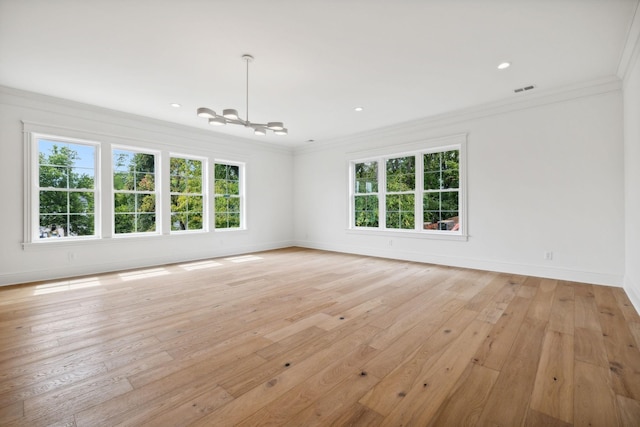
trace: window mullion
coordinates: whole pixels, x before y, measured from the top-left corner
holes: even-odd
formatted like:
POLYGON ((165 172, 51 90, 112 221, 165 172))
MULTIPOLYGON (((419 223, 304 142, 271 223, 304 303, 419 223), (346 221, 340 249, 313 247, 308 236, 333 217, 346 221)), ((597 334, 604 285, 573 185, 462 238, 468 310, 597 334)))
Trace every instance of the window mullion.
POLYGON ((423 183, 424 179, 424 167, 423 154, 419 152, 416 156, 416 164, 415 191, 415 229, 418 231, 422 230, 423 226, 423 193, 424 187, 423 183))
POLYGON ((386 158, 377 159, 378 163, 378 179, 379 183, 378 188, 380 194, 378 198, 379 214, 378 220, 380 229, 387 229, 386 220, 386 204, 387 190, 386 167, 386 158))

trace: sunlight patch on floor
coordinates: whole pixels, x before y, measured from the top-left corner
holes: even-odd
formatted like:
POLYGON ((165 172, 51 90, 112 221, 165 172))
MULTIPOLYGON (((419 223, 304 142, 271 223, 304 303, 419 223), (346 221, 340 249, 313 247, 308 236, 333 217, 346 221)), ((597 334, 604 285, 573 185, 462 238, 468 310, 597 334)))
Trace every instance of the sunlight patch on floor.
POLYGON ((264 258, 254 255, 242 255, 244 256, 239 256, 235 257, 225 258, 225 260, 236 263, 248 262, 253 261, 261 260, 264 258))
POLYGON ((99 286, 101 283, 98 277, 92 277, 88 278, 84 278, 46 283, 36 286, 33 295, 42 295, 65 291, 99 286))
POLYGON ((183 270, 191 271, 201 269, 211 268, 216 267, 224 265, 220 263, 215 261, 208 260, 206 261, 193 262, 184 264, 180 264, 179 267, 185 269, 183 270))
POLYGON ((152 268, 150 269, 138 270, 125 272, 118 275, 123 281, 137 280, 146 278, 162 276, 170 274, 168 270, 164 268, 152 268))

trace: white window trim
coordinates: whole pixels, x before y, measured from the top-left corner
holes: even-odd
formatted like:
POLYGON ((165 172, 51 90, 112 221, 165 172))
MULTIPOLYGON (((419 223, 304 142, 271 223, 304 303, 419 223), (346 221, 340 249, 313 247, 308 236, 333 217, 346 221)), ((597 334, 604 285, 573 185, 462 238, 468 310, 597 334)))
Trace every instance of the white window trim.
POLYGON ((245 177, 246 169, 246 163, 242 162, 218 158, 215 158, 211 165, 212 170, 209 176, 212 177, 209 184, 212 188, 211 197, 211 204, 212 206, 210 218, 210 229, 217 233, 246 231, 248 229, 247 225, 246 208, 246 181, 245 177), (216 213, 215 208, 215 200, 216 196, 215 189, 215 164, 221 164, 235 166, 239 166, 240 214, 240 227, 234 228, 219 228, 215 227, 215 217, 216 213))
POLYGON ((25 168, 24 191, 24 216, 23 245, 38 244, 36 245, 67 244, 74 242, 91 240, 93 241, 101 239, 102 220, 101 195, 101 146, 100 142, 61 135, 56 135, 24 130, 24 164, 25 168), (40 214, 39 197, 39 150, 38 143, 40 139, 72 144, 88 145, 95 147, 94 164, 94 236, 67 236, 62 239, 40 239, 39 234, 39 218, 40 214))
POLYGON ((162 208, 163 204, 162 191, 163 186, 161 161, 162 155, 161 151, 148 148, 125 145, 111 144, 110 149, 109 174, 110 191, 109 208, 111 219, 111 236, 116 239, 127 238, 137 238, 141 236, 151 236, 162 235, 163 223, 162 208), (154 232, 116 233, 115 226, 115 196, 116 192, 114 186, 114 167, 113 154, 115 150, 121 150, 145 154, 154 154, 154 184, 155 204, 156 226, 154 232))
MULTIPOLYGON (((209 170, 208 159, 205 157, 173 152, 169 152, 168 155, 169 163, 172 157, 200 161, 202 162, 202 183, 201 194, 203 198, 203 228, 200 230, 171 230, 171 224, 169 224, 169 233, 177 235, 188 234, 205 233, 210 230, 209 211, 209 200, 208 183, 209 183, 208 174, 209 170)), ((168 209, 169 221, 171 221, 171 189, 170 162, 167 171, 168 169, 168 183, 167 187, 168 201, 168 209)))
POLYGON ((466 135, 456 135, 451 137, 424 142, 419 145, 413 144, 410 151, 392 152, 388 150, 364 157, 350 158, 348 164, 349 169, 348 214, 348 222, 346 231, 350 234, 373 235, 416 238, 423 238, 462 241, 468 241, 467 175, 467 140, 466 135), (436 230, 426 230, 422 229, 424 178, 422 155, 435 152, 443 152, 453 149, 459 150, 459 201, 460 231, 456 232, 436 230), (386 228, 386 215, 385 196, 388 194, 386 190, 386 160, 403 157, 412 156, 418 156, 416 166, 415 201, 416 222, 414 229, 404 229, 386 228), (378 196, 379 210, 378 227, 358 227, 354 226, 355 170, 355 163, 378 161, 378 196))

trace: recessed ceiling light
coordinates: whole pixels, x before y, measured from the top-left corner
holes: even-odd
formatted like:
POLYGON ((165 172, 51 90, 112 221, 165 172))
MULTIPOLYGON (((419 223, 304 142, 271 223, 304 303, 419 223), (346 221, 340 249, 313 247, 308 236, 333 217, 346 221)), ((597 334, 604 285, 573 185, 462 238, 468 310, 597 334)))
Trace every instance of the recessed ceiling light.
POLYGON ((177 103, 171 103, 170 106, 176 108, 180 108, 181 106, 181 104, 177 103))
POLYGON ((359 107, 355 107, 354 110, 354 111, 359 112, 363 111, 363 107, 357 106, 359 107))
POLYGON ((500 70, 503 70, 510 67, 511 65, 511 63, 509 62, 502 62, 496 67, 500 70))

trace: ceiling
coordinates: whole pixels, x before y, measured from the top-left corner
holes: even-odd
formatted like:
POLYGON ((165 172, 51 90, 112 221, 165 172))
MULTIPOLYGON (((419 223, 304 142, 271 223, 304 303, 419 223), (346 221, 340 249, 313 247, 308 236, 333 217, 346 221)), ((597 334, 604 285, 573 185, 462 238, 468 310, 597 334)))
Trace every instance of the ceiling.
POLYGON ((339 138, 411 120, 616 75, 638 0, 249 0, 237 1, 191 0, 0 0, 0 85, 21 89, 222 133, 292 147, 339 138), (289 130, 289 136, 257 136, 240 126, 211 127, 194 113, 202 105, 219 112, 224 108, 236 108, 245 117, 245 52, 256 57, 250 65, 249 119, 256 122, 283 121, 289 130), (533 91, 515 94, 513 89, 535 84, 533 91), (496 66, 506 60, 513 66, 500 72, 496 66), (181 103, 181 108, 170 107, 170 103, 181 103))

